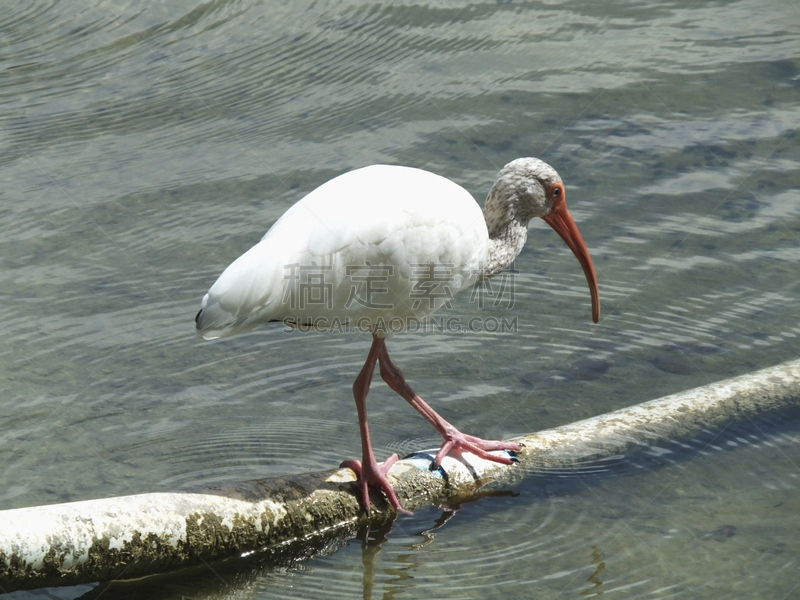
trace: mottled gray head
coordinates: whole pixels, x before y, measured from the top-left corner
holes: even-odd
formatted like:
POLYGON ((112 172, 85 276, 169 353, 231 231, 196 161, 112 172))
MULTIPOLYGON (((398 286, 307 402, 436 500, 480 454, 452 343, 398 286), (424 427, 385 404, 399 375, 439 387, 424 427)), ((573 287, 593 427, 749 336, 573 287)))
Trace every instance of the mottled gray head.
POLYGON ((535 217, 542 217, 550 213, 555 203, 563 202, 564 190, 561 178, 553 167, 537 158, 527 157, 517 159, 507 164, 498 174, 495 185, 490 194, 494 194, 514 204, 516 216, 521 219, 529 220, 535 217))
POLYGON ((517 159, 507 164, 499 173, 496 181, 487 198, 484 213, 490 238, 493 242, 492 254, 497 257, 497 265, 490 275, 505 263, 506 265, 518 255, 527 235, 527 224, 533 217, 540 217, 553 228, 577 257, 585 273, 592 297, 592 317, 595 323, 599 321, 600 313, 599 293, 595 271, 586 245, 566 206, 566 192, 561 178, 552 166, 536 158, 527 157, 517 159))

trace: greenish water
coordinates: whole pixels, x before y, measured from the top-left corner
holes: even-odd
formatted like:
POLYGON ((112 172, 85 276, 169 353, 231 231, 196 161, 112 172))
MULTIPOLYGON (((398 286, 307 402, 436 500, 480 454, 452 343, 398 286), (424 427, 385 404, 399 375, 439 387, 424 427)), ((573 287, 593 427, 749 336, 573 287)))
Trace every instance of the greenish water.
MULTIPOLYGON (((588 291, 578 263, 546 225, 533 223, 527 247, 515 264, 513 306, 481 307, 464 291, 446 315, 517 318, 517 332, 403 333, 389 341, 393 356, 423 397, 467 432, 499 438, 569 422, 792 359, 800 354, 800 136, 800 9, 790 1, 664 2, 331 3, 186 0, 166 3, 10 1, 0 7, 0 308, 0 509, 187 487, 329 468, 360 453, 350 385, 370 346, 366 336, 284 333, 276 326, 212 344, 195 339, 192 321, 201 297, 225 266, 252 245, 286 208, 322 182, 346 170, 378 162, 424 167, 463 184, 482 203, 498 169, 517 156, 537 156, 557 167, 567 186, 569 206, 595 259, 604 311, 599 326, 590 322, 588 291)), ((693 441, 673 462, 631 459, 620 470, 604 465, 571 475, 528 478, 511 496, 488 497, 452 514, 431 508, 399 520, 364 547, 356 540, 328 555, 275 569, 263 562, 200 569, 189 575, 89 590, 89 597, 195 597, 591 598, 605 592, 626 598, 790 598, 797 594, 799 426, 791 414, 693 441)), ((405 403, 376 381, 370 396, 370 423, 379 456, 436 445, 436 435, 405 403)))

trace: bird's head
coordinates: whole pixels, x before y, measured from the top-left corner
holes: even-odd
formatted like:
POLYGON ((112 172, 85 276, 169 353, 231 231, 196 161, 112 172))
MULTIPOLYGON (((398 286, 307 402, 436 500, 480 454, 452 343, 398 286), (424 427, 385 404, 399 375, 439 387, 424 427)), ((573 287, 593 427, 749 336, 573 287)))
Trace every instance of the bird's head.
POLYGON ((519 158, 507 164, 498 174, 493 191, 500 197, 506 199, 507 204, 503 209, 507 211, 510 209, 514 216, 527 221, 535 217, 544 217, 552 211, 555 205, 563 202, 564 188, 561 178, 554 168, 548 164, 536 158, 519 158))
POLYGON ((511 218, 526 224, 534 217, 540 217, 554 229, 576 256, 582 266, 590 289, 592 305, 592 318, 595 323, 599 322, 600 312, 599 292, 596 274, 588 249, 579 231, 566 206, 566 190, 561 178, 555 169, 548 164, 536 158, 529 157, 517 159, 507 164, 499 173, 486 205, 486 220, 491 232, 492 225, 499 226, 500 221, 511 218))

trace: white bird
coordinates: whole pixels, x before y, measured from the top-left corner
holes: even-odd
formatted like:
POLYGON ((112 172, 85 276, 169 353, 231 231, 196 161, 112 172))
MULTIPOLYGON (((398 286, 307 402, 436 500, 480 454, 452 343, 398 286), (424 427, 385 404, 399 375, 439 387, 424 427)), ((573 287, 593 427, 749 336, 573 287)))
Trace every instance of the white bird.
POLYGON ((529 220, 540 216, 559 234, 580 261, 590 287, 594 323, 599 321, 600 310, 597 280, 588 250, 566 206, 564 185, 556 170, 537 158, 519 158, 501 169, 482 211, 468 191, 448 179, 420 169, 377 164, 345 173, 323 184, 292 206, 269 230, 260 242, 228 266, 204 297, 195 320, 198 331, 206 339, 229 336, 268 322, 281 322, 297 328, 333 329, 354 328, 371 332, 373 340, 368 357, 353 386, 362 443, 362 460, 341 463, 357 472, 361 486, 363 506, 370 511, 369 489, 379 487, 396 510, 404 512, 386 476, 397 455, 379 464, 374 457, 367 424, 366 399, 376 363, 385 382, 416 409, 445 439, 432 464, 435 469, 447 453, 469 452, 489 460, 510 465, 510 456, 491 454, 495 450, 519 451, 519 444, 485 440, 462 433, 433 410, 407 384, 401 370, 390 361, 385 338, 439 309, 457 292, 506 269, 519 254, 526 241, 529 220))

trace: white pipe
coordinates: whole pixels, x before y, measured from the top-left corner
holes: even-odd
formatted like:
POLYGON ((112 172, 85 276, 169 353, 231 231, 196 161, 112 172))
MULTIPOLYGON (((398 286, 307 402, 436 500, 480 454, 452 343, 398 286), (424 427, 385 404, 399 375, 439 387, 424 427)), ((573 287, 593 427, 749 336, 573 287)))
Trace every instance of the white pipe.
MULTIPOLYGON (((377 497, 370 517, 360 509, 354 484, 355 476, 348 468, 284 478, 252 481, 203 493, 156 493, 0 511, 0 587, 3 591, 136 577, 174 570, 199 562, 204 562, 341 531, 369 519, 382 520, 388 515, 384 503, 377 497)), ((545 468, 623 453, 635 448, 692 435, 700 430, 735 421, 743 421, 800 403, 800 359, 746 375, 519 438, 525 447, 518 453, 519 465, 507 467, 466 454, 466 464, 447 456, 438 472, 428 470, 434 451, 421 452, 396 463, 389 474, 402 505, 410 509, 457 496, 464 499, 489 482, 508 483, 529 468, 545 468)))

